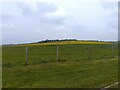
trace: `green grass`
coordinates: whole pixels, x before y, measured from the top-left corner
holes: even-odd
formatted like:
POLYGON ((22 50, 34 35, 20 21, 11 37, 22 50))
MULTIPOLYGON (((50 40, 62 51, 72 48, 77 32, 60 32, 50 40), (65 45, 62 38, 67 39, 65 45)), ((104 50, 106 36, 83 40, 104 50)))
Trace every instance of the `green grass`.
MULTIPOLYGON (((59 61, 86 61, 93 60, 104 59, 108 59, 112 58, 112 50, 111 45, 60 45, 59 52, 59 61), (88 48, 89 48, 91 49, 90 54, 91 52, 91 56, 89 60, 89 52, 88 48)), ((46 62, 55 62, 56 60, 56 46, 30 46, 32 47, 28 47, 29 63, 32 64, 37 64, 45 61, 46 62)), ((20 47, 13 46, 9 47, 3 47, 3 66, 4 66, 8 63, 12 64, 13 66, 18 65, 23 65, 25 62, 25 47, 20 47)), ((118 52, 117 50, 117 46, 113 47, 115 48, 114 53, 114 57, 116 57, 118 52)))
POLYGON ((56 46, 30 46, 28 50, 29 50, 29 65, 25 66, 24 67, 25 61, 25 47, 11 46, 3 47, 3 88, 54 88, 101 88, 107 85, 109 85, 117 81, 118 79, 118 69, 117 50, 117 46, 115 47, 114 54, 114 58, 112 58, 112 54, 111 45, 60 45, 59 52, 59 62, 55 64, 56 56, 56 46), (88 51, 88 47, 92 48, 91 49, 91 58, 89 61, 88 51))

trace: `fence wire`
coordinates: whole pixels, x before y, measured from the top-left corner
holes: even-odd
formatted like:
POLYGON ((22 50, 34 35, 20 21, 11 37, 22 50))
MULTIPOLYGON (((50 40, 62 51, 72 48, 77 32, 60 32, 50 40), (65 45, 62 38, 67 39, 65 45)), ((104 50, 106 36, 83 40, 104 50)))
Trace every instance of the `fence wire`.
MULTIPOLYGON (((118 45, 116 44, 110 44, 106 45, 107 44, 103 45, 59 45, 59 46, 58 50, 57 49, 57 47, 58 45, 40 46, 33 46, 27 47, 28 48, 27 55, 28 63, 31 64, 36 64, 52 62, 58 62, 81 61, 85 61, 98 60, 102 60, 107 59, 114 58, 118 56, 118 45), (59 52, 57 56, 57 50, 59 52)), ((22 65, 26 63, 26 51, 26 47, 17 46, 4 46, 2 47, 3 51, 3 66, 7 66, 10 67, 14 65, 22 65)))

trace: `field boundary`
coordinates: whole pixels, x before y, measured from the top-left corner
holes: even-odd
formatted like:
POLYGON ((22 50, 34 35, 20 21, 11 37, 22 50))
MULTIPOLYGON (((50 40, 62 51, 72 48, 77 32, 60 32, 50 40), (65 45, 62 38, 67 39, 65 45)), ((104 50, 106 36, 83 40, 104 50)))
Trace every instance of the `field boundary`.
POLYGON ((119 82, 116 82, 112 84, 104 87, 99 90, 105 90, 112 87, 113 86, 119 84, 119 82))

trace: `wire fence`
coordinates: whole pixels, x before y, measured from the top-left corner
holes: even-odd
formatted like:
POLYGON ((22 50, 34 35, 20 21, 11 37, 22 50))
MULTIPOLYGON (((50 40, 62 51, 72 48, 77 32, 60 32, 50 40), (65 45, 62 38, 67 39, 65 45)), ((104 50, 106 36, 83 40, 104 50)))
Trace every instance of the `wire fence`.
POLYGON ((114 58, 118 56, 118 45, 116 44, 104 44, 102 45, 58 45, 60 46, 56 45, 42 46, 33 46, 27 47, 15 46, 3 47, 3 65, 8 65, 10 64, 15 65, 32 64, 38 64, 42 63, 55 62, 59 63, 59 62, 76 61, 85 61, 102 60, 107 59, 114 58))

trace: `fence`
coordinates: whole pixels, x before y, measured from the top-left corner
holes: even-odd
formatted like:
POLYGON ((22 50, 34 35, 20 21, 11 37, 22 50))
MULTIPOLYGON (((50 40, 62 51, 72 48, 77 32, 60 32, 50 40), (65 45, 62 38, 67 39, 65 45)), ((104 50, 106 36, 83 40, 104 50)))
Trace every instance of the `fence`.
POLYGON ((75 61, 86 61, 97 60, 101 60, 113 58, 118 56, 118 48, 117 44, 105 44, 101 45, 97 44, 98 45, 62 45, 56 46, 58 45, 41 46, 32 46, 25 48, 27 47, 15 46, 7 47, 3 47, 3 64, 8 64, 8 63, 16 65, 27 64, 37 64, 42 63, 55 62, 59 63, 57 62, 75 61))
MULTIPOLYGON (((74 61, 87 60, 91 61, 90 60, 102 59, 106 59, 113 58, 117 56, 117 46, 113 44, 114 45, 69 45, 53 46, 49 46, 49 49, 48 46, 43 46, 41 47, 45 50, 42 50, 40 47, 38 50, 38 46, 36 49, 32 47, 28 47, 30 48, 30 52, 33 52, 35 49, 37 54, 38 53, 40 52, 42 54, 38 55, 40 57, 37 57, 41 60, 37 60, 36 63, 44 62, 42 63, 51 62, 55 62, 55 60, 57 64, 59 62, 70 61, 74 61), (41 50, 42 52, 39 51, 41 50)), ((26 53, 26 65, 28 62, 28 53, 26 53)), ((36 59, 34 57, 33 59, 31 55, 29 59, 31 60, 31 61, 36 59)))

